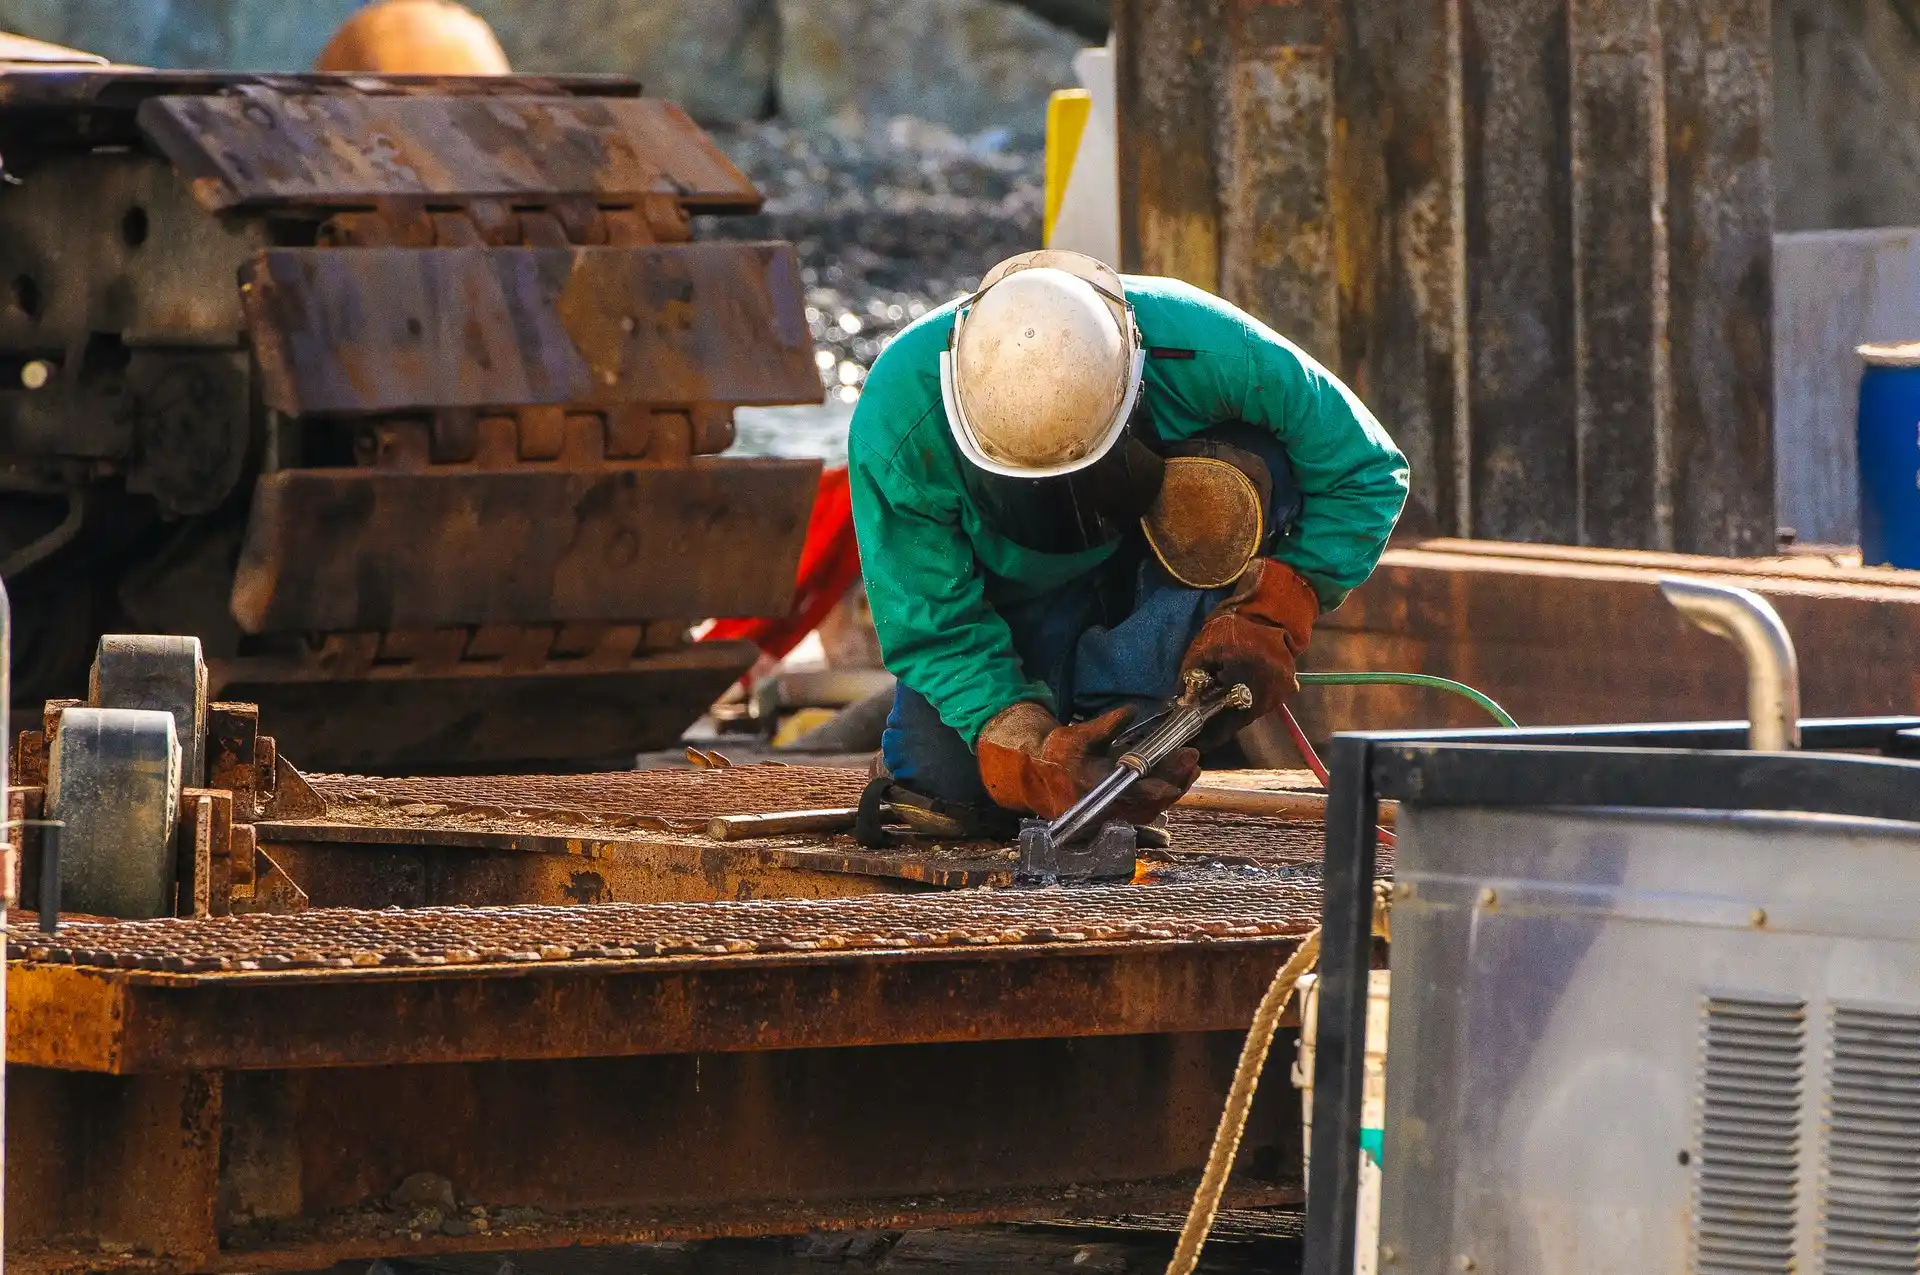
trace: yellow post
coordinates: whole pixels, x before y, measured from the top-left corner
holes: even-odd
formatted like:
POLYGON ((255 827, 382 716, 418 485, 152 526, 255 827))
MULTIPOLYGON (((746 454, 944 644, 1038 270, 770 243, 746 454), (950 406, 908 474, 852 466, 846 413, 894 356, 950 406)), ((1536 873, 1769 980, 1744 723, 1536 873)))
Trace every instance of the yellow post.
POLYGON ((1072 170, 1076 154, 1091 111, 1091 95, 1086 89, 1066 89, 1053 92, 1049 100, 1046 123, 1045 180, 1043 211, 1043 246, 1051 241, 1054 225, 1072 170))

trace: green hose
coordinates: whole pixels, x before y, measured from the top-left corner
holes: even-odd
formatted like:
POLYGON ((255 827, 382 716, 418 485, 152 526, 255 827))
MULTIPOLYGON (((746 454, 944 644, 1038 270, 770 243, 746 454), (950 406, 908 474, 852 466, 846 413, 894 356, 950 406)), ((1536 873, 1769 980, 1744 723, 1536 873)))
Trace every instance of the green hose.
POLYGON ((1427 674, 1384 672, 1345 672, 1341 673, 1299 673, 1298 678, 1301 685, 1400 685, 1444 691, 1470 700, 1494 717, 1504 727, 1517 729, 1517 722, 1494 700, 1480 691, 1456 681, 1427 674))

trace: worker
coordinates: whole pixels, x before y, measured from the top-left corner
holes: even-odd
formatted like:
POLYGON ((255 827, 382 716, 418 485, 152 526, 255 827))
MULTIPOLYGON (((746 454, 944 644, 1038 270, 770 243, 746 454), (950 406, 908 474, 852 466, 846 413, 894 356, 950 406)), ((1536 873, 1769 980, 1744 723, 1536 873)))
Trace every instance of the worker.
POLYGON ((314 69, 319 72, 406 75, 489 75, 510 73, 509 61, 488 24, 478 15, 451 0, 379 0, 355 12, 340 27, 318 57, 314 69))
MULTIPOLYGON (((849 429, 851 504, 875 629, 898 688, 883 737, 879 778, 958 812, 1008 811, 1055 818, 1113 767, 1105 749, 1137 712, 1177 692, 1186 669, 1251 688, 1253 707, 1215 720, 1199 743, 1212 748, 1297 693, 1295 667, 1317 620, 1370 575, 1408 494, 1408 464, 1380 424, 1345 385, 1295 346, 1228 302, 1172 279, 1121 275, 1083 254, 1043 249, 998 264, 971 296, 933 311, 899 333, 872 366, 849 429)), ((1198 775, 1198 753, 1184 749, 1139 783, 1116 814, 1144 824, 1171 805, 1198 775)))

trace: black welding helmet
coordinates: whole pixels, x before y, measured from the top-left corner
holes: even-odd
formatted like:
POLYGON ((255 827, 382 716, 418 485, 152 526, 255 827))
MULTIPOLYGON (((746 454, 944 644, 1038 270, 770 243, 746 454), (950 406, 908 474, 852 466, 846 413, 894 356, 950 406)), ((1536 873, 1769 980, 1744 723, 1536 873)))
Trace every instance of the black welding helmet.
POLYGON ((1112 446, 1089 466, 1064 475, 1039 478, 1018 478, 990 472, 967 463, 960 466, 967 490, 987 527, 1016 544, 1041 553, 1070 554, 1112 543, 1138 528, 1160 492, 1165 464, 1143 399, 1112 446))

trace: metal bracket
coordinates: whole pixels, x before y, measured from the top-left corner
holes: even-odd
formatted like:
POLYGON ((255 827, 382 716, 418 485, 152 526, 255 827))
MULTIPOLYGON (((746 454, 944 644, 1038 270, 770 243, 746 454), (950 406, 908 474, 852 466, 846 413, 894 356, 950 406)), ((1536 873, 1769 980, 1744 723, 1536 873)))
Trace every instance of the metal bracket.
POLYGON ((41 859, 38 908, 39 928, 43 934, 53 934, 58 932, 61 901, 61 867, 60 844, 65 825, 62 820, 28 819, 19 821, 19 828, 36 828, 40 830, 41 859))
POLYGON ((1132 879, 1135 871, 1139 834, 1133 824, 1117 819, 1106 822, 1095 836, 1081 845, 1061 846, 1048 835, 1049 822, 1041 819, 1022 820, 1015 883, 1045 885, 1132 879))

